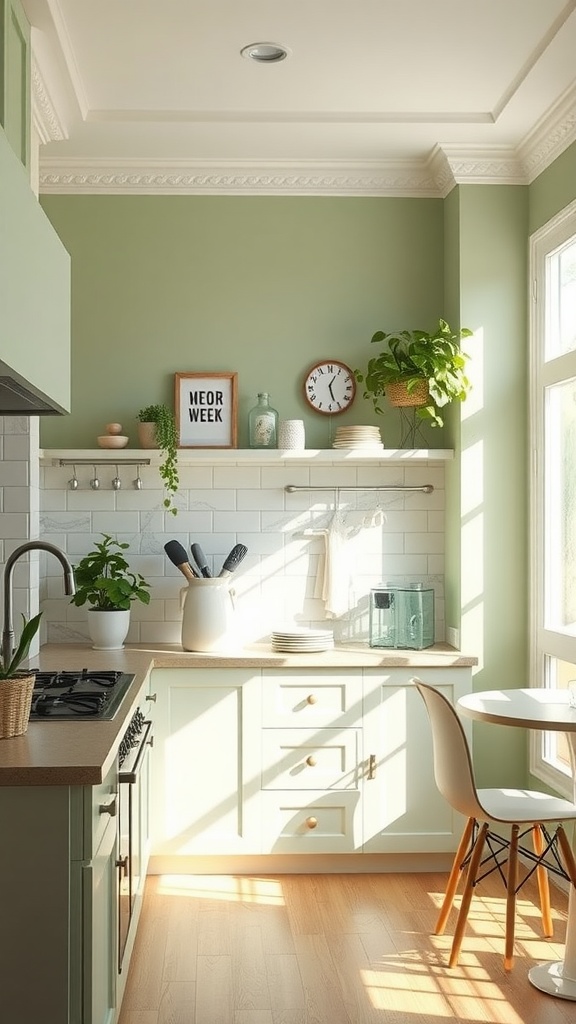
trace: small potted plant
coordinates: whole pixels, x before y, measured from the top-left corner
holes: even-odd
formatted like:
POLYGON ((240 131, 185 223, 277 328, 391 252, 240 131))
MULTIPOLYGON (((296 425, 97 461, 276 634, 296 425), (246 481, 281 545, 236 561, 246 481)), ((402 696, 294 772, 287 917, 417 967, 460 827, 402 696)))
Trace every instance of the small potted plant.
POLYGON ((163 459, 159 467, 159 472, 167 492, 164 501, 165 508, 173 515, 177 515, 177 509, 173 503, 173 497, 179 488, 178 459, 178 436, 174 412, 164 404, 159 403, 144 407, 137 413, 139 440, 142 448, 159 448, 163 453, 163 459))
POLYGON ((122 648, 129 628, 131 603, 136 600, 148 605, 150 601, 149 585, 142 575, 131 572, 123 553, 130 545, 118 541, 106 534, 102 534, 103 540, 75 566, 76 591, 70 602, 80 607, 88 603, 88 627, 94 650, 117 650, 122 648))
POLYGON ((371 343, 384 343, 387 348, 369 360, 367 372, 354 371, 357 381, 365 386, 364 397, 372 399, 376 413, 381 413, 380 398, 386 395, 391 405, 399 407, 413 407, 420 419, 430 421, 432 426, 443 426, 442 408, 453 401, 465 399, 472 385, 464 372, 468 357, 460 348, 460 339, 473 336, 473 332, 466 327, 455 332, 445 320, 439 319, 437 328, 431 333, 420 330, 406 330, 396 333, 376 332, 371 339, 371 343))
POLYGON ((39 628, 42 612, 27 621, 22 615, 23 625, 19 643, 8 659, 3 659, 0 655, 0 739, 21 735, 27 730, 30 713, 35 677, 33 673, 20 670, 21 663, 27 658, 31 643, 39 628))

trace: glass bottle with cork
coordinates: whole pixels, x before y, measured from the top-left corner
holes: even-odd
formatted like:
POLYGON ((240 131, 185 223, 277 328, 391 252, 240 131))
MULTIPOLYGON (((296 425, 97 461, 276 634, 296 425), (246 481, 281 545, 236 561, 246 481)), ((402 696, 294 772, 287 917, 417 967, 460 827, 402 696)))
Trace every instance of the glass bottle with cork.
POLYGON ((253 449, 276 449, 278 442, 278 412, 270 405, 268 393, 258 393, 257 405, 250 410, 248 422, 249 434, 249 447, 253 449))

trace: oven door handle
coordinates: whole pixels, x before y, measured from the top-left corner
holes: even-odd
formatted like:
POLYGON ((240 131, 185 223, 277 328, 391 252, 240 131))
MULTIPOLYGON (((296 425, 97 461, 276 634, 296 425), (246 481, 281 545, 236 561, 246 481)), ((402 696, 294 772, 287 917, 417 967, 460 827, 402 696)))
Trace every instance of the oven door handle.
POLYGON ((150 735, 153 725, 152 721, 146 720, 144 724, 139 748, 132 770, 124 772, 120 771, 118 778, 119 783, 135 784, 136 783, 143 761, 147 745, 152 745, 152 738, 150 735))

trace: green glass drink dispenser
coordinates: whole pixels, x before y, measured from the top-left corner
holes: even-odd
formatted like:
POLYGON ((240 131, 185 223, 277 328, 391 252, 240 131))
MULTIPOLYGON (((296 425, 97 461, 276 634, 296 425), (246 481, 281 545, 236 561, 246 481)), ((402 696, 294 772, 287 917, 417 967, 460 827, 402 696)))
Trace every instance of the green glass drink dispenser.
POLYGON ((422 583, 415 583, 404 586, 387 584, 371 589, 370 595, 369 624, 369 646, 377 648, 396 648, 421 650, 434 644, 434 589, 425 589, 422 583))

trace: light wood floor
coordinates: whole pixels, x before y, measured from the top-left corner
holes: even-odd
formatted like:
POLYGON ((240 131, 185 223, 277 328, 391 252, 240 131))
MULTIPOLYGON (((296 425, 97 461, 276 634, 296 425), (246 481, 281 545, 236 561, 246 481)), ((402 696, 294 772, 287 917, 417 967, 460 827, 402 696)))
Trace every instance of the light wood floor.
POLYGON ((542 939, 535 887, 530 883, 519 893, 516 932, 516 959, 510 975, 503 970, 504 900, 502 882, 494 877, 483 881, 474 897, 459 967, 446 967, 456 909, 452 911, 445 937, 435 937, 432 933, 447 876, 438 874, 223 876, 150 876, 119 1024, 446 1024, 455 1020, 477 1024, 575 1024, 576 1005, 541 993, 530 985, 526 972, 534 963, 562 958, 568 899, 552 886, 554 940, 542 939))

